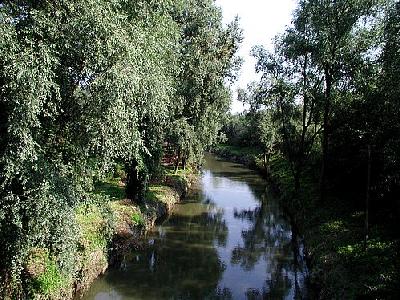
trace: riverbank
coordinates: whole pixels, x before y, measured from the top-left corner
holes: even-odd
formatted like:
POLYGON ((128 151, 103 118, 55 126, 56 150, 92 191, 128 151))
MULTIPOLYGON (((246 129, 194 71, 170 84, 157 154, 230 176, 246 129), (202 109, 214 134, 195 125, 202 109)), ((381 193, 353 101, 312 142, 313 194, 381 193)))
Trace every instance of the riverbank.
POLYGON ((254 149, 235 147, 224 145, 216 148, 212 151, 226 159, 242 163, 259 171, 268 178, 272 186, 276 190, 284 207, 289 211, 304 239, 309 270, 309 278, 311 289, 316 299, 392 299, 399 296, 399 269, 400 265, 399 250, 400 240, 396 240, 390 230, 390 224, 371 224, 369 238, 366 248, 364 244, 364 212, 356 209, 346 211, 344 203, 345 199, 339 199, 335 197, 328 197, 324 203, 319 203, 318 190, 318 177, 312 173, 312 168, 305 171, 301 179, 301 192, 298 201, 293 201, 293 180, 290 175, 289 166, 280 156, 271 157, 267 171, 263 164, 261 153, 257 153, 254 149))
POLYGON ((193 193, 176 206, 172 214, 142 239, 143 247, 136 251, 122 268, 115 268, 96 280, 84 297, 83 300, 102 299, 129 299, 134 298, 146 300, 157 299, 280 299, 287 298, 306 299, 304 280, 307 272, 303 261, 295 259, 296 253, 293 247, 292 230, 285 212, 281 208, 277 199, 266 190, 266 183, 257 173, 242 165, 226 161, 206 153, 204 159, 197 192, 193 193))
POLYGON ((187 194, 189 190, 195 182, 197 177, 191 170, 180 171, 176 174, 166 170, 163 178, 149 185, 145 198, 140 205, 125 198, 124 184, 120 177, 113 177, 96 185, 95 191, 91 195, 91 200, 77 207, 71 217, 76 219, 78 237, 76 247, 76 257, 74 267, 66 274, 59 271, 56 262, 59 258, 50 256, 48 249, 40 248, 32 248, 25 268, 30 298, 37 299, 66 299, 79 298, 96 278, 103 273, 111 266, 123 263, 129 256, 133 249, 140 247, 139 242, 141 236, 155 225, 157 221, 170 213, 176 203, 187 194))

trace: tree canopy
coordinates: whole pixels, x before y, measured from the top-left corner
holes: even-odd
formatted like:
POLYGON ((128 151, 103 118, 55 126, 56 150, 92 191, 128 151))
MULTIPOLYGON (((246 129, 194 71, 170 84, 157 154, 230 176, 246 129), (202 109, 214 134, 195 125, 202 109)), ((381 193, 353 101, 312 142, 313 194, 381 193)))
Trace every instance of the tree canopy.
MULTIPOLYGON (((314 215, 313 209, 326 212, 330 217, 317 215, 316 217, 326 220, 335 216, 340 220, 348 220, 343 216, 358 211, 362 219, 361 226, 363 249, 367 252, 372 224, 375 231, 374 236, 378 239, 387 234, 386 241, 393 250, 398 239, 398 230, 393 230, 400 217, 400 186, 399 73, 399 26, 400 6, 399 1, 362 0, 338 0, 334 1, 300 0, 293 15, 292 24, 284 32, 276 36, 274 48, 270 51, 261 46, 254 47, 252 52, 257 61, 255 69, 261 75, 260 80, 249 85, 247 89, 239 93, 241 100, 249 104, 251 109, 239 115, 231 116, 223 128, 228 144, 239 146, 247 145, 258 149, 263 158, 263 169, 272 180, 279 177, 278 188, 284 186, 285 204, 292 208, 294 218, 300 218, 297 223, 304 224, 314 215), (333 207, 334 200, 341 204, 341 208, 333 207)), ((397 264, 393 262, 389 267, 371 274, 371 291, 362 291, 380 297, 389 290, 393 293, 398 276, 391 273, 397 264), (385 276, 386 281, 376 279, 377 276, 385 276)), ((387 258, 373 258, 366 253, 364 257, 367 267, 379 269, 377 265, 387 258)), ((326 298, 344 297, 330 293, 326 298)), ((341 239, 341 234, 334 238, 333 244, 341 239)), ((332 249, 325 249, 323 255, 328 255, 332 249)), ((322 221, 316 219, 313 229, 322 221)), ((367 285, 365 279, 361 284, 367 285)))
POLYGON ((125 165, 128 174, 127 195, 139 201, 148 178, 156 175, 164 149, 164 142, 168 142, 186 160, 196 162, 204 149, 215 142, 221 121, 229 106, 229 90, 227 82, 234 77, 238 62, 236 54, 242 36, 236 19, 228 26, 223 26, 221 13, 212 0, 204 1, 158 1, 146 0, 134 1, 116 0, 108 1, 90 0, 36 1, 0 1, 0 240, 4 242, 0 254, 0 278, 3 285, 17 287, 13 290, 21 292, 23 264, 31 247, 44 247, 59 258, 57 264, 65 271, 74 264, 74 244, 75 224, 71 217, 73 209, 80 203, 92 200, 93 183, 107 174, 117 163, 125 165))

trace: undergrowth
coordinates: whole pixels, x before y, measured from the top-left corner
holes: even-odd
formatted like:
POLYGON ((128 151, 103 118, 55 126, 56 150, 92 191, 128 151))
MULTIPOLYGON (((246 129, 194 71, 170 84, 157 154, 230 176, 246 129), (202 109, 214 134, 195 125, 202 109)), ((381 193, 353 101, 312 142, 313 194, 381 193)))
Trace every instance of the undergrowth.
POLYGON ((170 187, 162 184, 154 184, 150 185, 146 194, 146 200, 147 204, 142 207, 125 198, 123 169, 118 169, 108 178, 95 184, 93 192, 84 195, 84 201, 71 210, 68 220, 73 225, 74 235, 64 237, 69 246, 68 251, 61 252, 56 249, 49 249, 41 247, 32 247, 27 258, 24 269, 27 275, 27 291, 30 299, 61 299, 70 292, 73 282, 80 282, 84 285, 86 280, 97 276, 99 271, 107 267, 108 251, 113 237, 117 235, 127 236, 131 235, 133 227, 145 228, 147 220, 150 215, 159 214, 157 208, 160 204, 169 206, 176 202, 177 198, 175 187, 183 188, 186 184, 186 177, 192 173, 192 169, 180 170, 176 174, 169 169, 165 169, 163 182, 170 182, 170 187), (68 268, 63 267, 65 261, 71 261, 68 268))
POLYGON ((54 257, 50 255, 48 249, 39 248, 32 249, 28 258, 27 269, 31 276, 29 288, 30 289, 29 293, 31 298, 34 298, 41 294, 45 296, 50 297, 61 288, 66 285, 68 281, 66 276, 62 273, 54 257))
MULTIPOLYGON (((312 166, 305 168, 301 181, 301 191, 297 201, 293 201, 294 184, 289 165, 282 157, 276 155, 271 158, 269 165, 269 174, 274 186, 278 188, 281 201, 295 216, 300 230, 304 237, 311 264, 310 280, 321 299, 400 299, 400 241, 388 231, 388 226, 377 223, 371 223, 368 243, 364 243, 364 212, 355 208, 351 209, 345 204, 346 199, 340 199, 331 193, 323 203, 319 202, 318 185, 318 177, 311 171, 317 169, 312 166)), ((225 145, 222 148, 226 157, 241 155, 252 157, 254 166, 261 171, 265 172, 260 153, 248 152, 247 148, 232 147, 225 145)))

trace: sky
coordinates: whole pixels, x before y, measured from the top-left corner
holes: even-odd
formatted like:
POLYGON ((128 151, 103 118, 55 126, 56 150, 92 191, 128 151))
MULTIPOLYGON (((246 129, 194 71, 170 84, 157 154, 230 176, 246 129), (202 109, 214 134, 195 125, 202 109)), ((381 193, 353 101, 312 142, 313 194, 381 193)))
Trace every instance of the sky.
POLYGON ((255 72, 255 59, 250 56, 251 48, 256 45, 262 45, 266 48, 272 50, 273 39, 275 35, 284 31, 286 27, 290 25, 292 14, 298 1, 294 0, 216 0, 216 5, 222 8, 223 18, 224 23, 229 23, 238 15, 240 19, 240 26, 243 30, 244 39, 238 53, 244 60, 238 82, 232 88, 234 98, 231 109, 232 113, 240 112, 244 110, 243 104, 236 100, 236 92, 237 88, 246 88, 248 83, 259 78, 255 72))

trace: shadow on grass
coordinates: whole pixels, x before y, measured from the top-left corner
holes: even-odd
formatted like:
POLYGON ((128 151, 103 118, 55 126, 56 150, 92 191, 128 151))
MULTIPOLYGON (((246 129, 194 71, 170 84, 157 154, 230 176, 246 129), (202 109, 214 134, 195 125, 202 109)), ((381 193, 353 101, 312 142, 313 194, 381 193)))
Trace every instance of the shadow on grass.
POLYGON ((102 194, 108 196, 111 200, 115 201, 122 200, 125 198, 125 189, 116 182, 98 182, 95 186, 95 193, 102 194))

